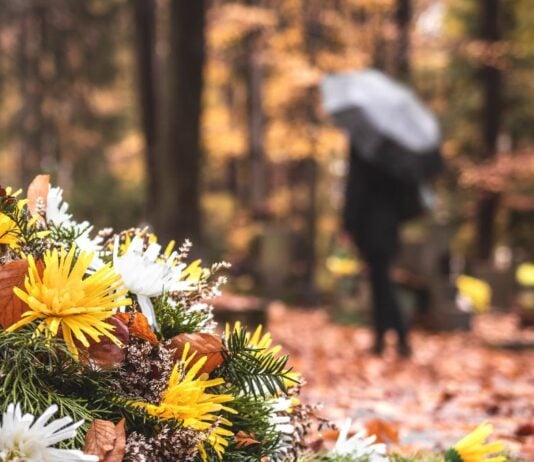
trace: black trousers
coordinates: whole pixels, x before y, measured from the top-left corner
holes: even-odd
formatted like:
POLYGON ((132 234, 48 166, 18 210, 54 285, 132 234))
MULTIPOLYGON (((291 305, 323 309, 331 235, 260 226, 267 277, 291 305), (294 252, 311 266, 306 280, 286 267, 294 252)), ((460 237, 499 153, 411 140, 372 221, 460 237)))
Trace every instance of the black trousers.
POLYGON ((395 330, 398 336, 399 345, 407 342, 407 326, 402 314, 394 284, 390 276, 391 263, 391 259, 384 256, 375 256, 371 258, 367 258, 367 262, 372 292, 373 312, 373 317, 376 341, 381 343, 386 332, 391 329, 395 330))

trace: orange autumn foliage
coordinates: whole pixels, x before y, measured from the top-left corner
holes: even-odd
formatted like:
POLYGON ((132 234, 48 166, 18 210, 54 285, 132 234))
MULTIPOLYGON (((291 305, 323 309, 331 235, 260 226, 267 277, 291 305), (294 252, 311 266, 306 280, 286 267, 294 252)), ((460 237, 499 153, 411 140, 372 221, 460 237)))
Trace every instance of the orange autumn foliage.
POLYGON ((133 313, 118 313, 113 316, 119 320, 128 327, 130 334, 131 334, 140 338, 146 340, 155 345, 158 343, 158 339, 150 327, 146 318, 142 313, 137 312, 133 313))

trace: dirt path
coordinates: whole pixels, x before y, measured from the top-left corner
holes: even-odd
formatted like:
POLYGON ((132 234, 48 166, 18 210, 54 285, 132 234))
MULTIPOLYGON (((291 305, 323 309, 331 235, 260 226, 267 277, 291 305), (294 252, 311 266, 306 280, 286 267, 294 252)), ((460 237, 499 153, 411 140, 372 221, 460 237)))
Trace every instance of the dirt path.
POLYGON ((368 328, 338 325, 330 322, 325 311, 289 310, 282 305, 274 305, 269 312, 269 328, 277 342, 282 344, 291 356, 294 368, 302 372, 308 383, 302 394, 306 402, 324 402, 324 414, 338 423, 348 416, 363 424, 371 419, 379 418, 393 424, 399 431, 399 448, 409 451, 421 448, 434 448, 451 443, 485 419, 494 424, 496 436, 505 441, 514 453, 520 453, 529 460, 534 460, 534 350, 511 351, 489 346, 488 342, 517 339, 519 335, 530 340, 534 335, 534 331, 524 331, 519 334, 513 316, 484 315, 475 319, 473 333, 432 334, 423 332, 414 332, 412 342, 414 354, 410 360, 398 360, 392 345, 381 360, 366 353, 372 339, 368 328))

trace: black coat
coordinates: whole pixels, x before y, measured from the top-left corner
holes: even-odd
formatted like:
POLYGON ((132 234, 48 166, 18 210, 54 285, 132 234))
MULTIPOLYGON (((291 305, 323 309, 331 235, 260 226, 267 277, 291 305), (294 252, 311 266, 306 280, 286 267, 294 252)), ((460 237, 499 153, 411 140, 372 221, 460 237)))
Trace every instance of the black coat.
POLYGON ((401 222, 420 213, 422 208, 419 200, 417 183, 402 181, 373 164, 361 159, 352 146, 350 156, 350 165, 347 179, 345 204, 343 216, 344 227, 346 231, 350 233, 363 256, 367 260, 374 259, 391 260, 398 251, 399 243, 399 227, 401 222))

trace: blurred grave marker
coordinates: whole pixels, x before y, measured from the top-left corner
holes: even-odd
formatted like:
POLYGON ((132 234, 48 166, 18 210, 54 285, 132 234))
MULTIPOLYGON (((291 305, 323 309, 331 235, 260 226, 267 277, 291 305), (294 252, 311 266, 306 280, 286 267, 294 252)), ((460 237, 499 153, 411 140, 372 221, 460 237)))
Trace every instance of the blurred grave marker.
POLYGON ((223 329, 227 322, 232 325, 237 321, 240 321, 242 325, 252 329, 261 324, 265 326, 267 321, 266 313, 268 304, 267 300, 258 297, 229 294, 225 294, 218 297, 211 302, 214 308, 214 319, 223 329))

